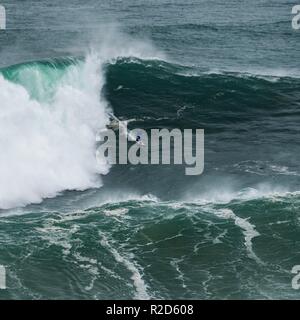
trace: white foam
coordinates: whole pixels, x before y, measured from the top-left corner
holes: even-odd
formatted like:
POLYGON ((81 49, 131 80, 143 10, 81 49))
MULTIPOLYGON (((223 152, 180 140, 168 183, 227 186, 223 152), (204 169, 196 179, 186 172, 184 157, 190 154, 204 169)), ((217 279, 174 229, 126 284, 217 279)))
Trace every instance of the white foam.
POLYGON ((7 209, 28 204, 41 202, 43 198, 56 196, 60 192, 64 190, 81 190, 101 186, 101 181, 98 175, 107 173, 108 169, 106 165, 99 166, 95 156, 95 138, 96 131, 107 123, 106 104, 99 96, 99 91, 105 83, 100 71, 100 62, 93 56, 89 56, 83 64, 70 67, 56 89, 53 99, 50 103, 44 103, 31 99, 25 88, 6 80, 0 74, 0 150, 0 208, 7 209))
POLYGON ((216 204, 227 204, 233 201, 241 202, 254 200, 257 199, 270 199, 273 201, 279 200, 283 197, 299 195, 300 191, 291 191, 287 188, 283 186, 273 186, 267 183, 261 183, 251 187, 249 187, 238 190, 237 191, 233 184, 231 187, 230 184, 216 186, 212 185, 208 191, 196 195, 194 191, 184 197, 184 202, 190 203, 194 203, 199 205, 216 204))
POLYGON ((281 78, 292 78, 299 79, 300 77, 300 70, 298 69, 294 69, 274 68, 270 69, 266 68, 256 68, 252 67, 254 68, 233 68, 223 69, 213 68, 206 72, 204 73, 207 74, 222 74, 231 73, 235 75, 235 76, 244 77, 254 77, 272 82, 276 81, 281 78))
POLYGON ((69 229, 56 226, 53 224, 57 221, 53 220, 49 219, 49 220, 45 222, 44 226, 40 228, 36 228, 36 231, 38 231, 41 239, 48 242, 49 244, 61 247, 64 255, 69 255, 71 251, 72 247, 72 243, 71 239, 73 235, 74 234, 79 231, 80 227, 77 225, 72 225, 69 229))
POLYGON ((181 282, 183 290, 184 289, 188 288, 185 282, 185 278, 184 274, 181 270, 179 264, 183 262, 185 257, 181 258, 182 259, 175 258, 170 261, 171 266, 175 269, 178 274, 179 275, 175 278, 177 279, 181 282))
POLYGON ((120 204, 124 202, 125 203, 129 201, 144 202, 151 202, 156 203, 160 200, 152 194, 148 194, 142 195, 136 192, 129 192, 124 190, 120 190, 116 189, 113 193, 107 194, 105 192, 103 200, 102 198, 97 199, 93 202, 90 203, 90 205, 97 206, 101 206, 107 204, 112 204, 116 203, 120 204))
POLYGON ((248 256, 253 259, 259 264, 263 264, 263 262, 258 258, 253 249, 253 246, 252 239, 259 236, 260 234, 256 231, 256 227, 247 220, 249 219, 244 219, 237 216, 231 209, 230 209, 225 208, 214 211, 214 212, 217 216, 226 219, 230 219, 234 220, 236 226, 240 227, 241 228, 244 235, 244 243, 248 252, 248 256))
POLYGON ((238 170, 243 172, 252 173, 258 175, 265 176, 269 176, 275 174, 285 175, 292 176, 299 176, 298 172, 290 169, 289 167, 271 163, 268 161, 262 161, 258 160, 254 161, 247 160, 249 161, 243 161, 235 164, 233 167, 238 170))
POLYGON ((129 210, 125 208, 116 208, 118 209, 104 210, 104 214, 107 216, 120 217, 126 214, 129 210))
POLYGON ((122 264, 126 267, 128 271, 132 273, 131 279, 132 279, 136 292, 134 296, 134 300, 135 299, 147 300, 151 298, 148 293, 147 290, 147 286, 145 283, 139 270, 133 261, 127 257, 124 257, 126 256, 120 254, 116 249, 111 246, 106 236, 104 235, 100 232, 99 234, 101 237, 101 245, 109 250, 110 253, 112 254, 116 261, 122 264))

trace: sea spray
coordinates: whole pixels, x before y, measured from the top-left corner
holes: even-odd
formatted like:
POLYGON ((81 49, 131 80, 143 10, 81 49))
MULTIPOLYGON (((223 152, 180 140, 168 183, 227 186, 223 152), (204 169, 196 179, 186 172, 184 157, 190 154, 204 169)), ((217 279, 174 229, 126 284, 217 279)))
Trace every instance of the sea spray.
MULTIPOLYGON (((0 146, 1 150, 0 161, 0 208, 5 209, 40 202, 43 198, 52 197, 65 190, 81 190, 101 186, 100 174, 108 173, 108 169, 105 165, 99 166, 95 157, 95 137, 96 131, 104 127, 108 120, 106 113, 107 102, 99 96, 104 83, 104 73, 101 68, 101 60, 91 53, 83 62, 72 64, 66 68, 53 87, 49 87, 52 91, 51 99, 46 91, 39 94, 39 100, 33 98, 26 88, 29 83, 20 84, 9 81, 0 74, 0 99, 1 103, 0 126, 0 146)), ((29 65, 19 72, 28 72, 33 69, 31 80, 35 82, 39 79, 47 82, 47 73, 62 73, 54 67, 42 68, 39 64, 29 65)))

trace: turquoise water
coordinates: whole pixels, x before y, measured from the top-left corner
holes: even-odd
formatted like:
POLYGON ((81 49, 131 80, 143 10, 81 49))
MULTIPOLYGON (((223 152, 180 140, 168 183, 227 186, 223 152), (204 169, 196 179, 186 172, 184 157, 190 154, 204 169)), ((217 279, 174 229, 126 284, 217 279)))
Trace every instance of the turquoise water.
POLYGON ((68 5, 44 1, 28 1, 4 3, 8 12, 7 30, 0 33, 0 262, 7 269, 7 290, 0 290, 0 299, 298 299, 300 293, 291 286, 293 265, 300 264, 299 243, 300 169, 298 161, 299 110, 300 94, 299 33, 291 29, 291 1, 226 1, 130 1, 69 1, 68 5), (111 167, 96 161, 96 135, 108 122, 107 111, 129 121, 129 128, 191 128, 205 129, 205 170, 201 176, 185 176, 184 166, 118 165, 111 167))

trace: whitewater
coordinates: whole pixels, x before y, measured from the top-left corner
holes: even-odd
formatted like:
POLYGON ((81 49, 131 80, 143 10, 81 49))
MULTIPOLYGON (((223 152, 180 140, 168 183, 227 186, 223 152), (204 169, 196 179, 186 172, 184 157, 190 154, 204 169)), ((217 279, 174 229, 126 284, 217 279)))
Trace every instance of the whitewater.
POLYGON ((109 165, 96 155, 96 136, 98 132, 105 128, 109 121, 108 113, 113 111, 101 92, 106 82, 105 76, 107 63, 114 63, 121 57, 154 59, 164 56, 151 43, 135 40, 113 29, 93 48, 89 49, 84 58, 67 58, 61 61, 52 59, 39 62, 31 62, 5 68, 0 73, 0 150, 0 209, 9 209, 24 206, 31 203, 40 203, 43 199, 54 197, 66 190, 76 190, 81 191, 92 188, 98 188, 102 186, 101 176, 109 173, 109 165), (112 39, 118 39, 117 43, 112 39))
POLYGON ((42 99, 48 94, 48 87, 43 84, 45 75, 34 65, 30 65, 21 71, 20 77, 27 77, 27 81, 35 81, 38 85, 43 86, 40 101, 33 99, 23 85, 13 83, 0 76, 0 98, 1 104, 0 127, 0 145, 1 149, 0 162, 0 208, 5 209, 40 202, 43 198, 52 197, 65 190, 84 190, 88 188, 98 187, 102 184, 98 174, 106 174, 109 170, 105 165, 99 166, 95 157, 95 137, 97 130, 104 128, 108 121, 107 110, 107 103, 100 99, 100 91, 105 79, 101 75, 101 66, 94 56, 89 56, 84 62, 67 68, 56 84, 49 102, 42 99))

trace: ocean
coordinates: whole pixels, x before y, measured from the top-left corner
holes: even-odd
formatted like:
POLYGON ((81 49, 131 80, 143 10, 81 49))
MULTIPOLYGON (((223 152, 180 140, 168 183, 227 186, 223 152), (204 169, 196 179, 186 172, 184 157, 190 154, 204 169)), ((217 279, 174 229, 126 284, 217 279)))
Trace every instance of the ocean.
POLYGON ((0 4, 6 8, 7 30, 0 30, 0 265, 6 268, 6 290, 0 290, 0 299, 299 299, 300 292, 292 287, 293 267, 300 264, 300 148, 298 140, 300 133, 300 31, 293 30, 291 10, 296 1, 282 0, 225 1, 215 0, 105 0, 67 1, 2 0, 0 4), (95 137, 109 122, 108 111, 129 123, 128 128, 205 129, 205 161, 203 175, 187 176, 183 165, 110 165, 98 162, 95 155, 98 146, 95 137))

